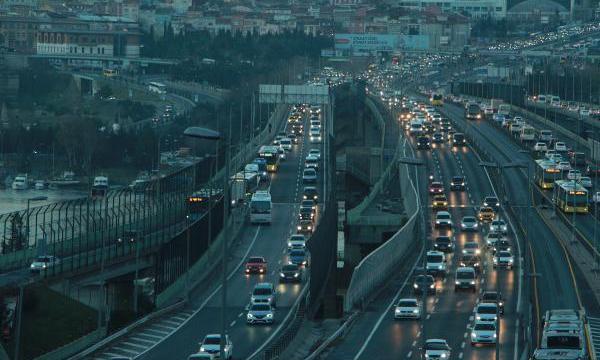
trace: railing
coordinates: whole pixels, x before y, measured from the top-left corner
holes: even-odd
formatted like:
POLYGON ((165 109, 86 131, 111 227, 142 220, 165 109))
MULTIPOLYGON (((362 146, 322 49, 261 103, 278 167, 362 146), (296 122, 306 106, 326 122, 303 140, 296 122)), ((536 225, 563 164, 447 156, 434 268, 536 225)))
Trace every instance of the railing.
MULTIPOLYGON (((404 169, 398 168, 398 173, 405 212, 411 216, 403 227, 388 240, 364 258, 354 269, 344 302, 344 311, 349 312, 355 307, 361 305, 366 298, 390 276, 400 263, 402 258, 418 244, 419 227, 415 226, 419 219, 420 205, 416 188, 410 176, 409 166, 405 164, 404 169)), ((406 154, 406 142, 405 140, 403 154, 406 154)))

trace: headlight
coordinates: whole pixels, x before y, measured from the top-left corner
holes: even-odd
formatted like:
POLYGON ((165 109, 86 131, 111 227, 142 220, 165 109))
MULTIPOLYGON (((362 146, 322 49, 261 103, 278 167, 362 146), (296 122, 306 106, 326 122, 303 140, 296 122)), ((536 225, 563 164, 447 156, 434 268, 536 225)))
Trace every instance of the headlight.
POLYGON ((281 278, 285 277, 285 274, 284 273, 280 273, 280 277, 283 277, 281 278))
POLYGON ((290 242, 288 242, 288 247, 292 247, 292 243, 290 242))
POLYGON ((418 288, 418 284, 414 284, 413 286, 416 290, 418 288))
POLYGON ((273 316, 273 314, 271 313, 269 313, 265 316, 268 318, 272 318, 273 316))
POLYGON ((398 308, 396 308, 395 311, 396 314, 399 314, 400 313, 400 309, 398 308))
POLYGON ((303 228, 301 226, 297 226, 297 230, 301 230, 303 228))
POLYGON ((477 315, 476 318, 477 320, 481 320, 481 316, 477 315))
POLYGON ((413 314, 418 314, 419 312, 419 310, 418 309, 414 309, 413 312, 413 314))
POLYGON ((205 350, 205 349, 202 345, 200 348, 200 352, 204 352, 205 350))
POLYGON ((247 319, 251 319, 255 317, 250 313, 247 314, 247 319))
POLYGON ((459 285, 461 283, 459 281, 455 281, 455 285, 459 285))
POLYGON ((472 285, 475 285, 475 281, 470 281, 471 286, 472 285))
POLYGON ((43 263, 42 268, 46 269, 44 268, 47 268, 47 266, 48 265, 44 264, 43 263))
POLYGON ((442 353, 441 356, 441 358, 446 358, 447 356, 447 354, 446 353, 442 353))
POLYGON ((307 199, 307 195, 303 195, 303 199, 306 200, 307 199))
POLYGON ((436 220, 436 224, 440 224, 440 221, 438 220, 436 220))
POLYGON ((294 276, 296 279, 299 275, 299 273, 295 273, 294 276))
POLYGON ((302 265, 306 265, 307 263, 306 259, 305 261, 302 261, 302 265))
POLYGON ((499 302, 498 304, 499 306, 503 306, 503 302, 499 302))
POLYGON ((443 269, 443 265, 439 265, 438 268, 438 269, 442 270, 440 269, 443 269))
POLYGON ((431 289, 435 288, 435 284, 431 284, 430 286, 430 290, 431 289))
POLYGON ((312 229, 312 226, 309 226, 307 227, 309 231, 310 230, 312 229))
POLYGON ((32 264, 31 263, 30 268, 35 268, 35 266, 36 265, 32 264))
POLYGON ((461 223, 461 227, 466 227, 466 224, 465 223, 461 223))
POLYGON ((511 258, 509 259, 509 263, 511 263, 512 264, 514 260, 511 258))
POLYGON ((471 336, 474 340, 476 338, 476 334, 475 333, 471 333, 471 336))
POLYGON ((497 338, 497 334, 495 332, 493 335, 494 338, 497 338))
POLYGON ((497 264, 498 261, 497 258, 494 258, 493 260, 494 264, 497 264))

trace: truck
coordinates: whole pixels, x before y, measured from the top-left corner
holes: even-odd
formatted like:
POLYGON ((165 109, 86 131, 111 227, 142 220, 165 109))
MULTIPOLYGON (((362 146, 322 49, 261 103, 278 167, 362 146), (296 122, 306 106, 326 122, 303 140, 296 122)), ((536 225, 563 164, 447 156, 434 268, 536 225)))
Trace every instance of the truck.
POLYGON ((501 99, 491 99, 491 104, 490 104, 492 109, 496 112, 498 111, 499 107, 503 102, 503 100, 501 99))
POLYGON ((589 327, 584 310, 564 309, 546 310, 543 321, 542 339, 540 343, 540 347, 534 352, 532 359, 538 360, 547 359, 549 355, 558 351, 562 352, 570 355, 566 359, 588 359, 587 346, 587 340, 589 333, 589 327))
POLYGON ((233 206, 244 203, 247 197, 251 194, 255 192, 258 187, 260 180, 259 174, 255 172, 246 172, 242 171, 237 173, 231 177, 231 202, 233 206))
POLYGON ((498 114, 505 115, 505 116, 510 115, 511 108, 510 104, 505 104, 503 103, 498 105, 498 114))

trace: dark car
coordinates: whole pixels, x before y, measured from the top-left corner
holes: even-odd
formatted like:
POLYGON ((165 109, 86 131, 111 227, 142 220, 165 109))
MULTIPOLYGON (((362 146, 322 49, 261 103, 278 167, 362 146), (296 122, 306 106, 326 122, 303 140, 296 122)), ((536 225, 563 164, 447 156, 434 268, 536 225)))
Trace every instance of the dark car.
POLYGON ((465 178, 462 176, 453 176, 450 185, 451 190, 456 191, 464 191, 465 189, 465 178))
POLYGON ((245 273, 248 274, 258 273, 259 274, 265 274, 267 271, 267 262, 264 257, 262 257, 255 256, 249 258, 246 263, 245 269, 245 273))
POLYGON ((299 211, 299 219, 302 220, 308 220, 313 221, 314 217, 314 209, 313 211, 312 207, 301 207, 299 211))
POLYGON ((496 241, 493 247, 493 254, 495 254, 500 251, 511 251, 511 245, 510 241, 505 239, 501 239, 501 240, 496 241))
POLYGON ((417 294, 422 294, 424 290, 428 294, 436 294, 436 283, 434 277, 431 275, 418 275, 415 279, 413 285, 414 292, 417 294))
POLYGON ((432 142, 437 143, 442 143, 444 142, 444 138, 443 134, 439 132, 435 132, 432 136, 432 142))
POLYGON ((478 255, 474 255, 469 254, 465 255, 462 255, 462 256, 459 261, 459 266, 462 267, 470 267, 474 268, 477 273, 479 273, 481 269, 481 259, 478 255))
POLYGON ((434 244, 434 249, 440 251, 447 253, 453 252, 454 250, 455 244, 454 239, 448 236, 439 236, 435 239, 434 244))
POLYGON ((440 128, 442 132, 449 132, 452 128, 451 123, 448 121, 442 121, 440 128))
POLYGON ((490 303, 496 303, 498 306, 499 312, 500 314, 504 314, 504 301, 500 292, 492 291, 486 291, 481 295, 480 300, 481 302, 490 303))
POLYGON ((312 220, 300 220, 297 226, 297 232, 301 234, 308 235, 312 234, 313 230, 313 224, 312 220))
POLYGON ((280 276, 279 281, 283 283, 284 282, 302 282, 302 271, 299 265, 295 264, 289 264, 283 266, 280 271, 280 276))
POLYGON ((318 192, 316 187, 312 186, 305 186, 303 190, 303 200, 312 200, 316 202, 318 201, 318 192))
POLYGON ((431 146, 429 137, 424 136, 420 136, 417 140, 417 149, 426 149, 424 150, 430 149, 431 146))
POLYGON ((444 188, 442 183, 440 182, 434 181, 433 183, 432 181, 429 187, 429 193, 432 194, 440 194, 444 192, 444 188))
POLYGON ((452 137, 452 145, 455 146, 466 146, 466 139, 464 134, 462 133, 458 133, 457 131, 452 137))
POLYGON ((290 250, 288 255, 289 259, 289 263, 294 265, 308 267, 308 261, 306 251, 303 249, 294 249, 290 250))
POLYGON ((493 196, 487 196, 484 198, 483 205, 485 207, 490 207, 495 211, 493 212, 498 212, 498 211, 500 207, 500 203, 497 197, 493 196))

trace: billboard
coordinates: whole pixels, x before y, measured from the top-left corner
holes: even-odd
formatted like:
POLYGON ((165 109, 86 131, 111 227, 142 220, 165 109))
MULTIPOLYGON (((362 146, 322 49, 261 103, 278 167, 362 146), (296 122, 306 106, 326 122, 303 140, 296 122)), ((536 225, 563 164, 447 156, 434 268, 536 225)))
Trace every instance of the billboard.
POLYGON ((429 40, 427 35, 401 35, 379 34, 335 34, 335 49, 357 52, 388 51, 401 50, 427 50, 429 47, 429 40))

